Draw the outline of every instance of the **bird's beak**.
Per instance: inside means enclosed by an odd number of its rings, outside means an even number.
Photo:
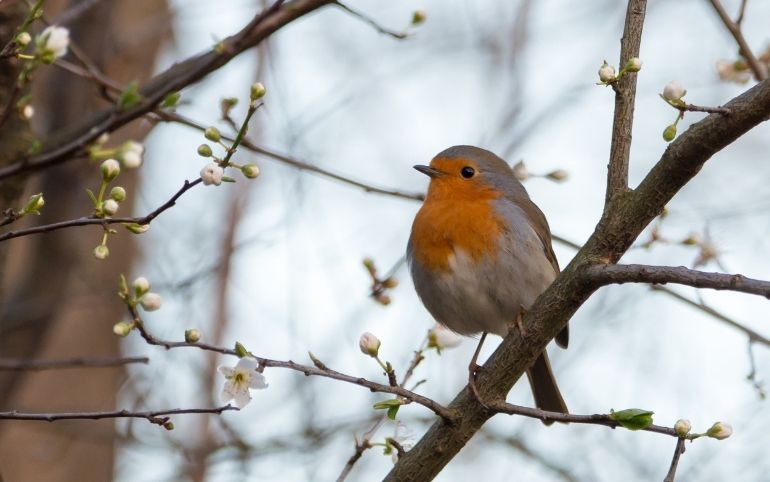
[[[414,169],[432,178],[436,178],[444,174],[443,172],[429,166],[423,165],[414,165]]]

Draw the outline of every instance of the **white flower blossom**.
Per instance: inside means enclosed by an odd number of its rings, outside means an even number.
[[[34,115],[35,111],[33,106],[28,104],[21,109],[21,114],[22,118],[26,120],[30,120]]]
[[[462,337],[444,326],[438,323],[428,331],[428,346],[432,348],[442,349],[449,348],[453,348],[462,343]]]
[[[687,93],[683,86],[679,81],[674,80],[670,82],[665,86],[662,94],[665,99],[670,101],[679,100]]]
[[[132,141],[126,141],[121,147],[118,156],[124,167],[129,168],[137,168],[142,165],[143,161],[144,146],[138,142]]]
[[[376,336],[368,332],[366,332],[361,335],[359,342],[359,347],[362,353],[369,356],[373,357],[377,357],[379,348],[381,344],[380,340]]]
[[[204,185],[221,185],[224,174],[224,169],[215,162],[213,162],[206,165],[200,172],[200,176]]]
[[[38,47],[42,53],[51,53],[55,59],[66,55],[70,40],[69,35],[69,31],[67,28],[51,25],[42,31],[37,40]]]
[[[255,371],[258,365],[257,360],[251,357],[243,357],[238,362],[235,367],[220,366],[219,370],[226,379],[220,395],[221,403],[228,403],[232,400],[239,409],[245,407],[251,400],[250,389],[263,389],[268,387],[264,375]]]
[[[140,276],[134,280],[132,285],[135,292],[136,296],[142,296],[150,291],[150,283],[146,277]]]
[[[103,161],[100,167],[102,175],[104,181],[109,182],[116,178],[120,173],[120,165],[117,160],[113,159],[108,159]]]
[[[157,310],[161,307],[162,303],[162,298],[158,293],[148,292],[141,298],[140,303],[146,311],[153,311]]]

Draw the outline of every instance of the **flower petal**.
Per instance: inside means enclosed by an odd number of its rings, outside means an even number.
[[[234,394],[232,389],[232,385],[229,382],[224,384],[222,390],[220,394],[220,399],[222,403],[229,403],[234,398]]]
[[[254,371],[251,375],[249,386],[252,389],[264,389],[268,387],[266,380],[263,374]]]
[[[230,378],[234,375],[235,371],[232,367],[223,366],[219,366],[221,367],[218,367],[219,372],[227,378]]]
[[[238,362],[235,369],[240,369],[245,370],[250,372],[255,370],[258,365],[258,361],[251,357],[242,357]]]
[[[248,389],[244,387],[244,389],[236,391],[233,395],[234,397],[235,405],[240,409],[244,408],[251,400],[251,396]]]

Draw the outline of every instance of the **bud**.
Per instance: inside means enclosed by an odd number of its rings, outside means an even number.
[[[137,168],[142,166],[144,149],[143,145],[134,141],[127,141],[119,148],[118,158],[124,167],[129,168]]]
[[[213,153],[213,152],[211,148],[208,144],[202,144],[198,147],[197,152],[201,157],[211,157]]]
[[[419,25],[425,22],[427,15],[425,10],[417,10],[413,12],[412,19],[412,25],[415,26]]]
[[[250,90],[250,98],[253,102],[265,96],[266,92],[266,89],[262,83],[258,82],[252,84]]]
[[[119,186],[114,186],[111,190],[109,194],[109,197],[114,200],[118,202],[123,202],[126,198],[126,192],[124,188]]]
[[[686,93],[686,91],[680,82],[675,80],[668,83],[664,88],[662,95],[666,100],[671,101],[680,100]]]
[[[391,289],[396,288],[398,285],[398,280],[392,277],[390,277],[382,281],[382,285],[384,288]]]
[[[568,173],[567,171],[562,169],[558,169],[551,172],[546,175],[547,178],[557,182],[561,182],[567,179],[568,177]]]
[[[22,32],[16,36],[16,43],[21,46],[23,47],[27,46],[30,42],[31,41],[31,37],[29,33],[27,32]]]
[[[677,128],[676,124],[671,124],[664,129],[663,134],[663,139],[667,142],[671,142],[676,136],[677,132]]]
[[[185,341],[188,343],[196,343],[201,339],[202,335],[202,333],[197,329],[188,329],[186,330],[185,331]]]
[[[602,83],[607,83],[616,80],[616,73],[614,67],[608,64],[605,60],[598,72],[599,78]]]
[[[692,427],[690,421],[686,419],[680,419],[675,423],[674,428],[675,432],[679,437],[684,438],[690,431]]]
[[[134,280],[132,285],[134,290],[135,295],[138,299],[150,291],[150,284],[146,277],[139,277]]]
[[[365,333],[361,335],[359,342],[359,347],[362,353],[369,356],[373,357],[377,357],[378,355],[379,348],[381,344],[380,340],[374,335],[369,332],[365,332]]]
[[[522,182],[528,179],[530,175],[523,161],[519,161],[512,167],[513,173],[517,180],[522,181]]]
[[[219,142],[221,139],[221,135],[217,128],[213,127],[207,127],[209,128],[205,129],[204,134],[205,138],[213,142]]]
[[[107,246],[102,244],[100,244],[94,248],[93,253],[94,257],[98,259],[102,260],[106,259],[109,255],[109,250]]]
[[[67,28],[51,25],[42,31],[36,39],[38,54],[44,63],[53,63],[55,59],[66,55],[70,40],[69,37],[69,31]]]
[[[384,306],[389,306],[392,302],[392,301],[391,297],[386,294],[382,293],[378,293],[374,296],[374,300],[380,304]]]
[[[125,322],[120,322],[113,325],[113,330],[114,334],[121,337],[125,337],[130,333],[133,328],[133,324]]]
[[[135,234],[142,234],[146,232],[150,229],[150,224],[127,223],[125,223],[124,226],[125,228]]]
[[[224,175],[224,171],[222,167],[217,164],[215,161],[206,165],[200,172],[200,176],[204,185],[219,185],[222,183]]]
[[[116,214],[119,208],[118,202],[113,199],[107,199],[102,203],[101,210],[104,214],[110,216]]]
[[[706,433],[706,436],[720,440],[726,439],[731,436],[733,431],[731,425],[727,423],[723,422],[716,422],[710,427]]]
[[[149,292],[144,295],[140,301],[140,303],[146,311],[153,311],[157,310],[161,307],[162,303],[162,298],[158,293]]]
[[[28,201],[26,205],[22,209],[22,214],[40,214],[39,211],[44,205],[45,203],[42,192],[31,196]]]
[[[624,67],[624,69],[628,72],[638,72],[640,71],[642,66],[642,62],[639,58],[635,57],[633,57],[627,61]]]
[[[242,173],[246,178],[253,179],[259,176],[260,172],[259,167],[255,164],[245,164],[241,169]]]
[[[34,108],[32,105],[26,104],[20,109],[20,113],[21,117],[25,120],[29,120],[34,116],[34,112],[35,112]]]
[[[689,246],[695,246],[700,244],[701,242],[700,236],[696,233],[691,233],[688,237],[681,241],[681,244]]]
[[[173,423],[174,422],[168,421],[162,424],[163,428],[167,430],[168,431],[174,430],[175,427]]]
[[[376,273],[376,268],[375,263],[373,259],[369,257],[365,258],[364,257],[363,264],[364,266],[367,270],[372,275]]]
[[[100,168],[101,169],[102,177],[105,182],[109,182],[116,178],[120,173],[120,165],[117,160],[113,159],[108,159],[103,161]]]

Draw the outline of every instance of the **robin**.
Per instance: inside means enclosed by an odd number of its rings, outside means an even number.
[[[407,256],[416,291],[426,308],[439,323],[462,335],[482,334],[469,370],[469,388],[482,404],[475,387],[476,359],[487,333],[505,336],[515,323],[522,329],[521,318],[539,296],[552,282],[560,271],[552,248],[550,231],[545,216],[532,201],[508,164],[492,152],[474,146],[453,146],[436,155],[428,166],[418,165],[413,167],[431,178],[425,201],[415,217],[407,249]],[[569,413],[556,383],[547,354],[544,350],[527,372],[536,406],[544,410]],[[556,343],[565,349],[568,344],[568,327],[556,336]]]

